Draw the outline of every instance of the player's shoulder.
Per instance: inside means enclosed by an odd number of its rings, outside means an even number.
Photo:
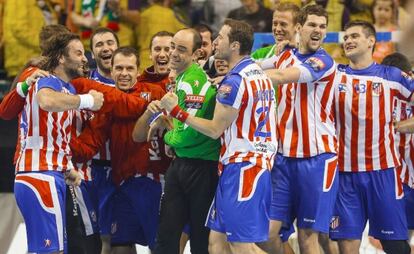
[[[269,55],[273,53],[274,51],[275,45],[268,45],[270,46],[263,47],[255,50],[251,55],[252,59],[257,60],[261,60],[265,58]]]
[[[379,65],[381,68],[381,72],[379,73],[383,73],[386,79],[390,81],[400,82],[403,79],[408,80],[406,81],[412,82],[412,78],[406,73],[398,68],[393,66]]]
[[[186,82],[194,80],[207,80],[208,78],[208,77],[205,71],[198,65],[194,63],[194,64],[191,65],[188,70],[186,70],[183,76],[183,78],[182,80]]]

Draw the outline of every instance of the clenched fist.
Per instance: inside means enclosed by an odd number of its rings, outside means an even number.
[[[95,90],[90,90],[88,94],[92,95],[92,96],[94,100],[93,105],[90,109],[93,111],[95,111],[99,110],[102,106],[104,101],[104,97],[102,93]]]
[[[178,99],[177,95],[171,92],[166,93],[160,102],[161,107],[165,109],[169,112],[178,104]]]

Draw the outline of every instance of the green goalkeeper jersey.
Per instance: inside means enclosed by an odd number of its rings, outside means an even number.
[[[176,93],[178,97],[178,105],[191,115],[212,120],[215,108],[215,101],[216,91],[215,87],[211,85],[205,72],[196,64],[192,64],[189,68],[176,77]],[[164,138],[166,144],[173,148],[177,156],[189,158],[218,161],[221,144],[219,139],[215,140],[197,131],[185,124],[173,118],[173,129],[167,132]]]
[[[260,61],[259,62],[263,60],[271,57],[274,56],[274,53],[276,45],[274,45],[276,44],[261,48],[260,48],[256,50],[251,54],[251,58],[256,61]]]

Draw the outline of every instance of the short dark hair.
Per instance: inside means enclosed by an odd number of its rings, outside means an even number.
[[[276,6],[274,12],[278,11],[279,12],[291,12],[293,17],[293,20],[294,24],[298,23],[298,16],[300,12],[300,7],[293,3],[289,2],[284,2],[277,5]]]
[[[60,57],[64,56],[68,56],[69,50],[68,46],[70,42],[74,40],[79,40],[80,42],[80,38],[78,35],[71,33],[64,33],[51,37],[47,47],[43,53],[43,56],[47,57],[47,59],[42,69],[49,71],[53,71],[59,64],[59,61]]]
[[[54,36],[65,33],[70,33],[70,31],[67,27],[60,24],[50,24],[52,25],[47,25],[42,27],[40,32],[39,35],[39,46],[42,52],[48,48],[48,44],[50,39]]]
[[[106,33],[111,33],[114,37],[116,41],[118,47],[120,46],[119,41],[119,39],[116,33],[112,30],[108,28],[104,27],[98,27],[98,28],[94,30],[90,38],[90,49],[93,50],[93,39],[96,35]]]
[[[210,38],[212,42],[213,40],[213,31],[211,27],[206,24],[202,23],[200,24],[198,24],[193,27],[196,30],[201,34],[201,33],[206,32],[210,32]]]
[[[231,43],[236,41],[239,42],[240,46],[240,55],[250,54],[253,44],[253,30],[252,26],[247,23],[246,22],[232,19],[227,19],[224,21],[224,25],[230,26],[230,30],[228,35],[229,37],[229,42]]]
[[[130,56],[135,56],[136,58],[136,66],[139,67],[140,65],[139,57],[138,52],[135,48],[128,46],[123,46],[125,47],[120,47],[114,51],[113,56],[111,60],[111,64],[113,67],[115,57],[117,54],[121,54],[121,55],[129,57]]]
[[[166,31],[160,31],[158,32],[151,37],[150,43],[149,47],[151,51],[153,40],[157,37],[173,37],[174,35],[173,33]]]
[[[202,44],[202,40],[201,36],[198,31],[192,28],[183,28],[176,32],[185,31],[187,30],[193,34],[193,43],[192,52],[193,54],[196,50],[201,48]]]
[[[373,36],[375,37],[376,35],[376,30],[374,26],[369,22],[361,20],[354,20],[356,21],[351,21],[345,25],[344,29],[345,31],[351,27],[360,26],[363,28],[363,31],[366,36],[366,37]]]
[[[324,16],[326,19],[328,25],[328,14],[326,10],[321,5],[317,5],[313,4],[315,5],[308,5],[302,8],[299,13],[298,16],[298,23],[303,26],[305,23],[309,15]]]
[[[376,30],[374,26],[369,22],[361,20],[354,20],[356,21],[351,21],[346,24],[344,28],[344,31],[352,27],[358,26],[362,27],[362,30],[365,35],[367,38],[371,36],[372,36],[375,38],[375,42],[376,42]],[[374,52],[375,48],[375,43],[373,48],[372,47],[372,52]]]
[[[406,56],[400,53],[396,52],[386,56],[382,61],[381,64],[385,65],[392,66],[396,67],[403,71],[407,73],[412,72],[412,67],[410,63],[410,62]]]

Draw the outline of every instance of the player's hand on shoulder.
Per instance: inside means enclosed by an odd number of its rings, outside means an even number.
[[[209,79],[210,83],[214,86],[217,86],[221,83],[225,76],[223,75],[224,76],[219,76]]]
[[[26,84],[30,86],[34,84],[39,78],[44,77],[49,77],[50,75],[48,71],[44,71],[44,70],[39,69],[35,71],[26,79]]]
[[[284,40],[276,44],[276,48],[275,46],[274,53],[275,55],[279,55],[286,47],[287,46],[289,45],[290,41],[288,40]]]
[[[102,93],[95,90],[90,90],[88,94],[89,94],[93,97],[94,101],[93,106],[92,105],[91,110],[95,111],[99,110],[102,106],[104,101],[104,95]]]

